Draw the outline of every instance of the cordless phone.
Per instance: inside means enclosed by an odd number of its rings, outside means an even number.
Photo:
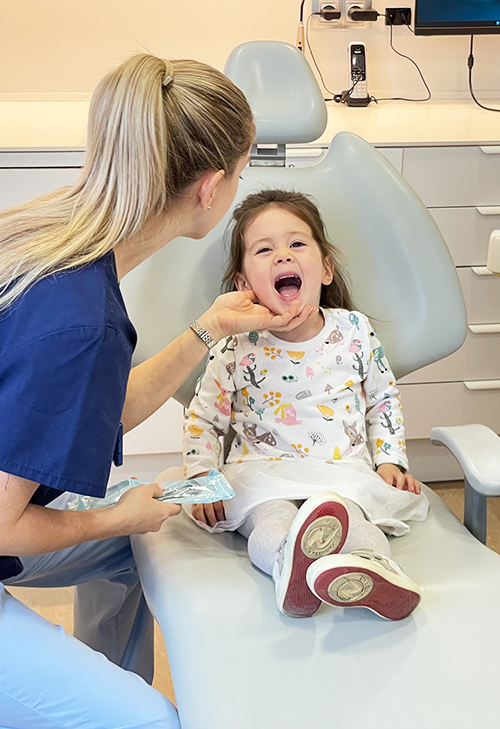
[[[349,45],[349,89],[352,89],[347,98],[347,104],[351,106],[367,106],[370,102],[370,98],[367,91],[366,54],[366,48],[364,43],[360,42],[351,42]]]

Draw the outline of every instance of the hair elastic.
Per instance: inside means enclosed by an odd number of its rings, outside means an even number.
[[[166,75],[164,79],[162,83],[162,84],[164,87],[168,87],[173,80],[173,77],[169,75]]]

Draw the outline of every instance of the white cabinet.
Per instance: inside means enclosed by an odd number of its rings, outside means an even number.
[[[474,422],[483,423],[500,433],[500,279],[490,274],[486,268],[487,247],[491,231],[500,227],[500,146],[470,146],[412,147],[404,149],[402,173],[424,202],[442,232],[454,261],[465,298],[469,328],[466,341],[460,350],[438,363],[425,367],[401,380],[401,390],[408,439],[415,439],[427,439],[432,425],[456,425]]]

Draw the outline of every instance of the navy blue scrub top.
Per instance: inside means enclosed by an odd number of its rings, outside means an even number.
[[[40,483],[30,502],[44,506],[65,491],[100,497],[104,496],[118,436],[133,352],[138,337],[128,317],[117,279],[114,253],[110,252],[90,265],[44,278],[27,291],[0,319],[0,470]],[[21,573],[22,565],[18,557],[0,557],[0,580]]]

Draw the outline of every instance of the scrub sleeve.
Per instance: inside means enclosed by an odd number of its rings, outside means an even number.
[[[118,537],[102,541],[89,542],[53,553],[28,557],[0,557],[0,727],[117,729],[139,727],[175,729],[179,726],[176,710],[170,702],[145,682],[152,680],[153,624],[141,589],[128,537]],[[114,254],[110,253],[88,266],[47,277],[28,290],[0,320],[0,470],[41,483],[30,501],[46,507],[64,491],[100,497],[104,495],[114,452],[119,451],[120,422],[136,335],[126,312],[117,281]],[[75,603],[75,637],[69,636],[59,627],[51,624],[7,593],[8,585],[39,587],[77,585]]]

